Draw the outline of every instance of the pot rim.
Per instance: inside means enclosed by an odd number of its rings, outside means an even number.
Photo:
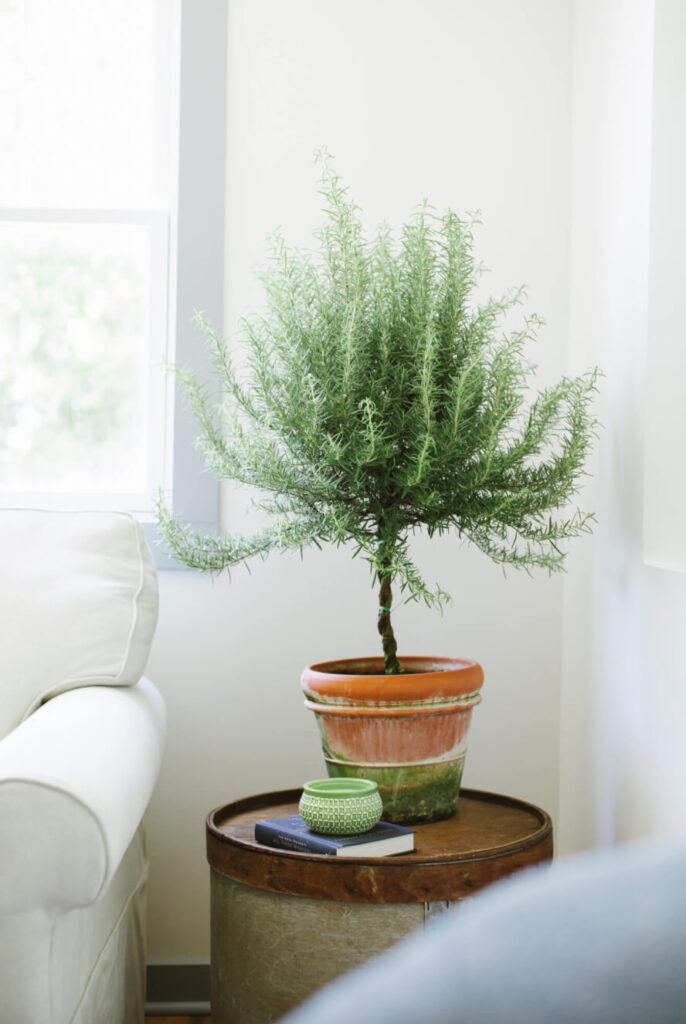
[[[302,670],[301,686],[307,696],[316,701],[369,701],[386,706],[395,703],[448,700],[477,694],[484,681],[483,669],[479,663],[470,659],[435,656],[403,656],[399,658],[401,667],[410,668],[408,672],[397,675],[383,675],[383,657],[349,658],[315,663]],[[350,671],[353,667],[372,669],[367,675]]]
[[[328,800],[329,799],[343,800],[348,799],[358,799],[365,796],[371,796],[378,791],[378,784],[373,779],[351,778],[328,778],[307,781],[303,786],[303,793],[311,797]]]

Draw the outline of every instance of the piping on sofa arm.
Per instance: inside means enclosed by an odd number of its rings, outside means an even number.
[[[142,679],[137,685],[123,687],[93,686],[72,690],[53,698],[0,741],[0,914],[13,913],[37,907],[57,913],[94,902],[105,891],[141,821],[159,773],[166,730],[164,701],[150,680]]]

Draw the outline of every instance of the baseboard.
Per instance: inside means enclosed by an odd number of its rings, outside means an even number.
[[[146,1015],[186,1015],[210,1013],[210,967],[208,963],[199,964],[156,964],[147,966],[147,986]]]

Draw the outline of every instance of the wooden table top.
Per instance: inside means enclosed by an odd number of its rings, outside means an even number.
[[[233,880],[269,892],[357,902],[429,902],[464,898],[487,884],[552,856],[552,823],[547,813],[534,805],[510,797],[474,790],[462,789],[457,814],[447,820],[416,826],[415,852],[384,858],[344,858],[282,850],[260,845],[254,839],[254,826],[257,820],[298,814],[299,789],[257,795],[216,808],[207,818],[207,856],[212,869]]]

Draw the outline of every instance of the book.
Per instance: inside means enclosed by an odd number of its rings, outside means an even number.
[[[380,820],[372,829],[364,833],[340,836],[332,835],[321,835],[310,830],[299,814],[286,817],[259,820],[255,825],[255,838],[260,844],[286,850],[334,856],[356,857],[384,857],[413,851],[415,830]]]

